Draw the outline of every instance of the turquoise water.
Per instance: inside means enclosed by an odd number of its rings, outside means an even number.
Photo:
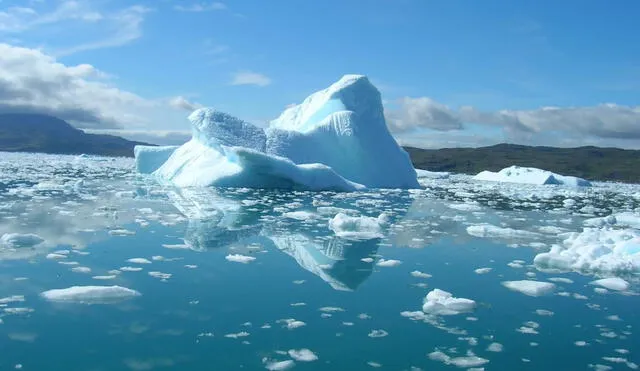
[[[513,238],[476,238],[465,233],[466,224],[510,221],[512,226],[553,225],[560,217],[547,211],[509,210],[460,211],[447,206],[450,201],[417,192],[390,191],[350,194],[233,190],[182,191],[166,189],[129,175],[109,172],[101,178],[88,178],[80,185],[75,174],[57,185],[5,181],[0,202],[0,233],[36,233],[46,241],[42,246],[0,250],[0,299],[24,295],[24,301],[6,300],[0,309],[0,370],[19,368],[26,370],[249,370],[276,367],[270,362],[292,360],[289,350],[310,349],[319,359],[308,362],[295,360],[296,370],[431,370],[482,367],[488,370],[541,370],[632,369],[640,362],[635,349],[640,342],[635,330],[640,324],[635,286],[623,293],[596,293],[590,274],[541,272],[531,264],[538,249]],[[40,292],[79,285],[117,285],[138,291],[142,295],[106,304],[62,303],[44,300]],[[327,222],[338,211],[326,207],[346,208],[375,218],[383,211],[390,217],[379,238],[355,241],[337,237]],[[475,310],[457,315],[408,318],[400,313],[421,311],[424,296],[435,287],[477,302]],[[551,294],[534,297],[506,289],[502,281],[532,279],[543,282],[553,277],[564,278]],[[563,214],[563,227],[571,228],[584,218]],[[453,358],[474,355],[484,361],[457,365]],[[235,254],[256,258],[248,263],[232,262],[225,257]],[[381,259],[399,260],[391,266],[377,266]],[[486,350],[492,342],[503,345],[500,352]],[[126,262],[132,258],[147,258],[148,264]],[[448,355],[445,363],[437,359],[436,350]],[[477,274],[476,268],[493,268],[486,274]],[[517,332],[523,325],[536,333]],[[94,276],[115,276],[103,281]],[[415,277],[413,270],[429,274]],[[121,267],[141,267],[135,272]],[[57,251],[62,257],[47,256]]]

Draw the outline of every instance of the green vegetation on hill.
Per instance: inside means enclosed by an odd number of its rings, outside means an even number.
[[[585,147],[571,148],[536,147],[508,144],[499,144],[493,146],[477,148],[450,148],[430,150],[410,147],[405,147],[412,160],[415,168],[433,171],[444,171],[457,173],[476,174],[484,170],[497,171],[509,166],[514,165],[544,169],[564,175],[570,175],[592,180],[604,180],[640,183],[640,150],[626,150],[614,148]]]
[[[117,136],[88,134],[81,130],[75,128],[63,120],[50,116],[38,114],[0,114],[0,151],[15,152],[36,152],[56,154],[86,154],[110,156],[132,157],[134,146],[142,143],[130,141]]]

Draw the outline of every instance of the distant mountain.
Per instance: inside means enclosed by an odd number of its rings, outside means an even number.
[[[65,121],[51,116],[36,114],[0,114],[0,151],[17,152],[36,152],[56,154],[86,154],[110,156],[120,156],[133,157],[133,146],[144,143],[130,141],[117,136],[107,135],[88,134],[81,130],[75,128]]]
[[[457,173],[476,174],[484,170],[496,171],[509,166],[514,165],[539,168],[565,175],[571,175],[593,180],[607,180],[640,183],[640,150],[626,150],[614,148],[601,148],[592,146],[573,148],[536,147],[508,144],[499,144],[494,146],[475,148],[450,148],[430,150],[409,147],[405,147],[409,154],[416,168],[434,171],[445,171]]]

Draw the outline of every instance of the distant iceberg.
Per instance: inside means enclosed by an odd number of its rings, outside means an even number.
[[[352,191],[367,188],[419,188],[417,176],[407,153],[397,144],[386,126],[380,94],[364,75],[347,75],[328,88],[311,95],[299,105],[287,109],[265,130],[227,114],[208,108],[197,109],[188,117],[192,127],[192,140],[177,148],[164,147],[154,150],[144,147],[135,147],[136,167],[140,173],[152,173],[159,179],[180,187],[207,186]]]
[[[577,187],[587,187],[592,186],[590,182],[584,179],[576,177],[560,175],[549,171],[535,168],[527,167],[512,166],[503,169],[498,172],[482,171],[473,178],[476,180],[502,182],[541,185],[563,185]]]

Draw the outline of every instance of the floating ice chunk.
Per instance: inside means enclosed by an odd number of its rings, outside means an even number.
[[[295,361],[306,362],[310,362],[315,361],[319,359],[317,355],[309,349],[304,348],[298,350],[292,349],[288,351],[289,356],[295,360]]]
[[[25,300],[24,296],[22,295],[13,295],[8,297],[2,298],[0,298],[0,305],[8,304],[13,303],[20,302],[24,302]]]
[[[475,180],[501,182],[542,185],[563,185],[575,187],[586,187],[591,186],[590,182],[581,178],[556,174],[549,171],[527,167],[512,166],[503,169],[498,172],[484,171],[478,174],[474,178]]]
[[[410,273],[413,277],[420,278],[431,278],[432,276],[430,274],[415,270]]]
[[[496,342],[492,342],[487,348],[487,351],[494,352],[502,352],[504,348],[502,344]]]
[[[441,351],[435,351],[427,355],[432,360],[441,362],[448,365],[453,365],[460,368],[467,368],[478,367],[483,365],[489,362],[489,360],[476,356],[472,354],[465,356],[452,357],[446,354]]]
[[[236,339],[244,337],[250,336],[250,333],[243,331],[242,332],[236,333],[232,333],[224,335],[224,337],[229,338]]]
[[[290,212],[286,212],[281,215],[285,218],[286,218],[304,221],[306,220],[310,220],[317,219],[318,215],[314,213],[307,211],[294,211]]]
[[[92,279],[99,280],[112,280],[117,278],[117,276],[115,275],[96,275],[98,276],[93,276]]]
[[[476,306],[476,302],[470,299],[453,297],[451,293],[438,289],[434,289],[426,295],[422,309],[424,313],[435,315],[456,315],[461,313],[470,312],[474,310]]]
[[[265,364],[265,368],[270,371],[277,371],[288,370],[294,367],[296,363],[292,360],[286,360],[284,361],[266,361]]]
[[[53,260],[59,260],[66,259],[67,257],[67,255],[60,254],[54,253],[50,253],[46,255],[46,259]]]
[[[541,237],[538,233],[522,230],[518,230],[510,228],[505,228],[487,224],[482,225],[474,225],[467,227],[467,233],[475,237],[492,238],[501,238],[524,239],[535,239]]]
[[[9,248],[17,248],[32,247],[40,244],[44,242],[43,238],[35,234],[5,233],[0,238],[0,247],[5,246]]]
[[[91,273],[91,268],[87,267],[74,267],[70,270],[77,273],[82,273],[87,274]]]
[[[121,267],[119,270],[123,272],[138,272],[143,270],[144,269],[140,267],[136,267],[124,266],[126,267]]]
[[[134,148],[136,171],[143,174],[151,174],[166,162],[168,159],[179,146],[152,146],[136,145]]]
[[[137,264],[150,264],[153,263],[149,260],[145,258],[132,258],[127,260],[128,263]]]
[[[479,268],[474,270],[475,273],[478,274],[486,274],[492,271],[492,268],[486,267],[484,268]]]
[[[626,280],[616,277],[611,277],[597,280],[590,282],[591,285],[595,285],[600,286],[606,288],[610,290],[619,291],[627,291],[630,285]]]
[[[369,337],[374,338],[379,338],[388,336],[388,332],[380,329],[381,330],[372,330],[368,335]]]
[[[543,282],[527,280],[521,280],[519,281],[508,281],[502,282],[502,285],[511,290],[530,296],[540,296],[548,294],[555,290],[555,284],[548,282]]]
[[[343,308],[339,307],[322,307],[317,310],[328,313],[342,312],[346,311]]]
[[[602,229],[592,228],[584,228],[582,232],[569,234],[561,245],[555,245],[547,252],[538,254],[534,259],[534,264],[539,267],[556,269],[566,271],[572,270],[594,272],[633,273],[640,271],[640,231],[629,229],[624,230],[607,228]]]
[[[156,271],[150,271],[152,272],[148,272],[148,275],[152,277],[161,279],[161,280],[165,281],[171,278],[172,276],[172,274],[171,273],[167,273]]]
[[[225,257],[225,259],[231,262],[233,262],[247,264],[257,259],[255,257],[238,254],[230,254]]]
[[[366,240],[378,238],[382,238],[384,236],[382,232],[382,226],[387,223],[387,215],[383,213],[378,216],[377,218],[364,216],[352,216],[342,213],[337,213],[329,222],[329,228],[338,236],[345,239],[360,240]]]
[[[41,296],[48,301],[57,302],[79,303],[86,304],[107,304],[133,298],[141,295],[138,291],[119,286],[72,286],[72,287],[61,289],[55,289],[42,292]]]
[[[383,259],[380,259],[376,264],[377,266],[382,267],[394,267],[398,266],[403,263],[402,262],[398,260],[391,259],[387,260]]]
[[[552,277],[547,280],[557,283],[573,284],[574,282],[574,281],[568,278],[562,277]]]
[[[538,315],[541,316],[553,316],[554,314],[554,312],[549,310],[542,309],[538,309],[534,312]]]

